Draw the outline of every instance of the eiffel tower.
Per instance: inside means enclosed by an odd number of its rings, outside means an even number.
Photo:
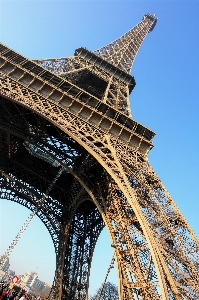
[[[88,299],[88,291],[91,262],[97,240],[104,226],[108,229],[117,267],[119,300],[144,299],[199,299],[199,241],[175,203],[149,163],[147,156],[153,145],[154,132],[131,118],[129,96],[135,85],[134,77],[130,73],[135,57],[144,39],[153,29],[157,21],[156,15],[145,14],[141,22],[117,40],[93,52],[83,48],[78,48],[72,57],[34,61],[28,59],[0,43],[0,168],[1,172],[0,183],[0,197],[16,202],[34,211],[46,226],[52,238],[56,254],[56,267],[54,281],[50,295],[51,299]],[[62,167],[63,172],[49,193],[45,195],[46,191]]]

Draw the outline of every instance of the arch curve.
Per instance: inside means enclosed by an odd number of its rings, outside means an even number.
[[[65,95],[64,101],[57,102],[41,95],[40,91],[34,91],[28,86],[16,81],[9,77],[0,81],[2,98],[1,104],[5,111],[1,110],[1,121],[0,165],[3,172],[16,176],[19,180],[27,182],[28,186],[32,184],[43,194],[57,169],[50,163],[28,154],[23,144],[24,140],[40,149],[42,146],[52,159],[56,158],[62,164],[66,171],[62,178],[51,192],[51,197],[57,199],[63,207],[63,216],[59,220],[61,226],[59,238],[57,270],[54,293],[59,295],[59,299],[65,293],[57,287],[68,289],[63,283],[67,281],[63,278],[64,256],[66,250],[67,238],[70,229],[69,222],[76,203],[75,199],[82,187],[95,203],[104,217],[106,225],[116,246],[115,252],[120,282],[119,286],[121,299],[132,299],[134,295],[153,299],[158,298],[167,299],[169,294],[178,295],[182,292],[185,296],[187,282],[180,282],[180,288],[176,281],[182,272],[185,277],[198,268],[195,262],[195,257],[198,257],[197,248],[198,240],[164,187],[148,163],[145,150],[151,147],[150,142],[143,143],[143,154],[141,148],[130,146],[122,140],[123,136],[107,134],[97,123],[94,117],[88,120],[77,113],[78,107],[66,104],[74,102],[76,97]],[[184,242],[187,237],[194,243],[194,256],[190,258],[185,241],[183,245],[189,270],[185,271],[183,263],[179,268],[180,254],[176,259],[176,264],[172,264],[174,269],[170,270],[170,263],[174,258],[173,253],[164,237],[163,233],[167,232],[168,236],[176,239],[176,243],[180,244],[182,230]],[[197,297],[198,291],[192,289],[189,275],[188,283],[190,292]],[[160,231],[159,213],[165,222]],[[4,117],[4,112],[8,114],[8,118]],[[166,260],[169,252],[170,261]],[[84,294],[87,288],[84,284]],[[77,293],[81,287],[76,287]],[[194,277],[195,282],[198,280]]]

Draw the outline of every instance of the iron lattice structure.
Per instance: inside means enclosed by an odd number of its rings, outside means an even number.
[[[140,299],[199,299],[199,241],[160,180],[148,162],[147,155],[153,144],[154,132],[132,119],[129,104],[129,95],[135,85],[135,79],[129,74],[137,52],[145,37],[154,27],[157,21],[155,16],[146,14],[138,25],[114,42],[98,50],[91,52],[84,48],[77,49],[73,57],[58,59],[32,61],[1,44],[0,49],[0,98],[0,164],[1,174],[0,185],[1,197],[22,204],[36,213],[46,226],[54,243],[56,255],[56,271],[51,296],[60,299],[87,299],[89,278],[92,256],[97,240],[103,228],[107,227],[114,250],[119,280],[119,300]],[[45,192],[58,172],[59,167],[57,161],[65,169],[49,193],[44,197]],[[42,197],[45,201],[39,202]]]

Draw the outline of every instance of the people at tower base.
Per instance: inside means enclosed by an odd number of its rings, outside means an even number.
[[[41,300],[43,299],[39,296],[34,295],[31,293],[18,286],[12,286],[9,284],[3,281],[1,281],[0,284],[0,300]]]

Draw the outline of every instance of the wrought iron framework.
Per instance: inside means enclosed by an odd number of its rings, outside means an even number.
[[[38,207],[37,214],[47,227],[54,243],[56,255],[56,270],[51,296],[61,299],[87,299],[90,269],[93,252],[101,231],[105,225],[110,235],[111,242],[114,246],[114,254],[119,276],[119,296],[121,300],[138,299],[199,299],[199,241],[158,177],[148,162],[147,154],[153,146],[152,141],[155,133],[149,129],[133,120],[130,114],[129,95],[135,85],[135,79],[129,74],[136,54],[148,32],[152,31],[157,21],[155,16],[146,14],[138,25],[114,42],[98,50],[91,52],[84,48],[76,49],[74,57],[48,60],[32,61],[1,44],[0,49],[0,166],[1,172],[0,185],[1,197],[20,203],[33,211]],[[40,206],[39,202],[57,172],[57,167],[45,159],[45,155],[59,162],[68,171],[63,173]],[[41,155],[36,156],[27,151],[26,144],[38,150]]]

